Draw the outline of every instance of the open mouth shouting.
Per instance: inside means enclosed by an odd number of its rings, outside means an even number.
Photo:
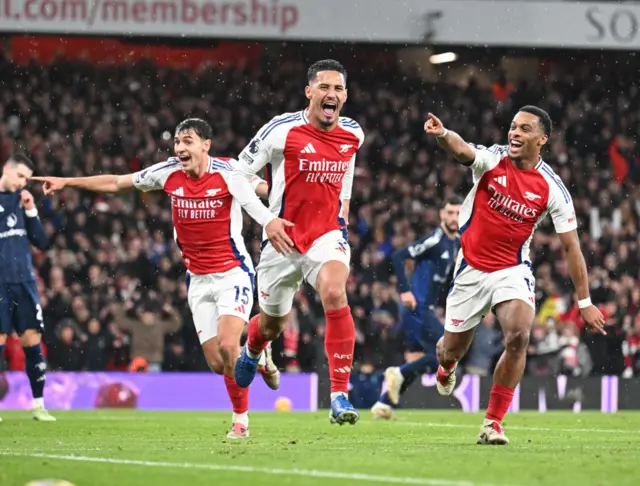
[[[516,151],[522,148],[523,146],[523,142],[519,140],[513,139],[511,139],[509,143],[509,146],[510,150],[514,151],[515,150]]]
[[[336,102],[326,102],[322,104],[322,108],[323,112],[326,117],[331,118],[336,113],[337,109],[338,106]]]
[[[178,157],[181,163],[184,165],[190,161],[191,159],[191,155],[187,153],[185,154],[179,154]]]

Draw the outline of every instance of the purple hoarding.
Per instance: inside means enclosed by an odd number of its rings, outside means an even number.
[[[222,376],[211,373],[163,373],[51,372],[46,375],[45,399],[48,409],[135,408],[145,410],[230,410],[231,406]],[[254,411],[273,411],[279,398],[288,398],[294,411],[317,411],[317,374],[282,374],[279,390],[271,391],[258,376],[250,388],[249,395],[250,409]],[[31,391],[26,374],[18,372],[0,373],[0,409],[30,409],[32,405]]]

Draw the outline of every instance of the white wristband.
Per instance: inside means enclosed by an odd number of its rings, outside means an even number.
[[[256,190],[256,189],[261,183],[266,182],[258,176],[256,175],[255,175],[251,178],[250,183],[254,191]]]
[[[585,298],[587,299],[583,299],[578,301],[578,305],[579,309],[583,309],[592,305],[592,301],[591,301],[590,297]]]
[[[38,216],[38,209],[34,207],[35,208],[33,208],[29,210],[25,210],[25,212],[26,216],[31,218],[34,217]]]
[[[446,137],[446,136],[449,132],[450,131],[446,128],[444,128],[444,130],[442,134],[438,135],[436,135],[436,138],[442,139],[442,138]]]

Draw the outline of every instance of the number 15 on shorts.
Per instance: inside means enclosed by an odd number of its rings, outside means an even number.
[[[524,278],[526,284],[529,291],[529,292],[534,293],[535,291],[535,283],[528,278]]]
[[[235,302],[237,303],[241,303],[245,305],[249,304],[250,293],[250,289],[246,287],[234,286],[235,292]]]

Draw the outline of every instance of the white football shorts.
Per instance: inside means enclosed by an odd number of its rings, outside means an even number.
[[[524,264],[489,273],[478,270],[469,266],[460,251],[454,272],[454,277],[449,294],[446,301],[445,330],[454,333],[462,332],[475,328],[485,316],[499,303],[511,300],[522,300],[535,309],[535,280],[529,266]]]
[[[292,307],[294,297],[304,280],[315,288],[318,275],[322,266],[329,261],[341,261],[349,270],[351,251],[345,233],[340,230],[333,230],[318,238],[304,255],[296,252],[289,255],[281,255],[268,242],[262,252],[259,264],[256,269],[258,277],[258,296],[261,309],[268,315],[275,317],[280,317],[289,313]]]
[[[226,272],[199,275],[187,272],[188,303],[191,310],[195,327],[201,344],[217,336],[218,332],[219,317],[225,315],[237,316],[248,322],[253,305],[254,275],[238,266]]]

